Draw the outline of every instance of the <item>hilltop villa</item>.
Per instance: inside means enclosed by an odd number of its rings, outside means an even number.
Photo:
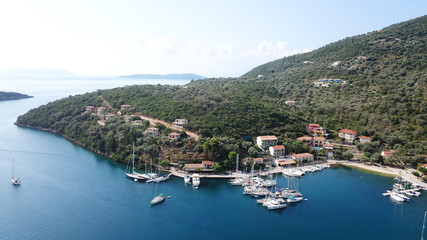
[[[357,132],[352,130],[347,129],[343,129],[339,131],[339,136],[340,138],[344,138],[346,140],[344,141],[350,142],[354,142],[355,138],[356,140]]]
[[[276,136],[258,136],[256,141],[258,146],[262,149],[277,145],[277,140],[278,140]]]
[[[185,119],[174,119],[176,120],[172,123],[172,127],[173,126],[180,128],[185,128],[188,123],[189,122]]]
[[[284,156],[285,154],[285,147],[282,145],[277,145],[275,146],[270,146],[269,149],[270,155],[276,157]]]

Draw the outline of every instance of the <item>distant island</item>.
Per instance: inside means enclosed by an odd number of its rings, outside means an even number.
[[[33,78],[59,78],[57,77],[64,78],[75,77],[75,75],[74,74],[63,69],[20,69],[12,68],[3,72],[0,72],[0,78],[8,78],[6,79],[13,78],[11,79],[20,78],[30,79]]]
[[[6,92],[0,91],[0,101],[13,100],[15,100],[27,98],[31,98],[34,96],[31,96],[24,94],[13,92]]]
[[[132,78],[151,79],[191,79],[196,80],[201,79],[205,79],[205,77],[196,74],[190,73],[182,73],[180,74],[168,74],[164,75],[158,74],[142,74],[124,75],[119,77],[122,78]]]

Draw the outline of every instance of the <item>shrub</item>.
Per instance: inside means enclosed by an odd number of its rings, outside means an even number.
[[[420,173],[417,171],[413,171],[412,174],[417,177],[420,177]]]

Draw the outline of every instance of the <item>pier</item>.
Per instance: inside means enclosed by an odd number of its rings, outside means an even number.
[[[415,188],[411,189],[401,190],[400,193],[406,193],[412,191],[420,191],[425,189],[422,188]],[[389,196],[390,194],[390,192],[385,192],[387,193],[384,193],[381,195],[385,196]]]
[[[229,174],[200,174],[199,178],[214,179],[229,179],[233,178],[246,177],[254,175],[256,175],[260,172],[257,172],[252,174],[250,173],[232,172]],[[192,175],[183,171],[179,171],[172,167],[169,171],[172,175],[178,177],[183,178],[187,175]],[[261,175],[265,175],[272,174],[280,173],[284,170],[281,168],[276,167],[276,168],[266,171],[261,171]]]

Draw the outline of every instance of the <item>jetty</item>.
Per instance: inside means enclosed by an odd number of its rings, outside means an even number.
[[[413,188],[411,189],[401,190],[400,193],[405,193],[413,191],[420,191],[425,189],[422,188]],[[389,196],[391,192],[387,192],[385,193],[381,194],[384,196]]]
[[[250,173],[234,172],[230,172],[232,173],[224,174],[200,174],[200,178],[213,179],[229,179],[233,178],[246,177],[256,175],[259,173]],[[172,175],[177,177],[184,178],[189,174],[183,171],[180,171],[172,167],[169,171]],[[276,167],[267,171],[262,171],[260,175],[264,175],[280,173],[283,171],[283,168]]]

